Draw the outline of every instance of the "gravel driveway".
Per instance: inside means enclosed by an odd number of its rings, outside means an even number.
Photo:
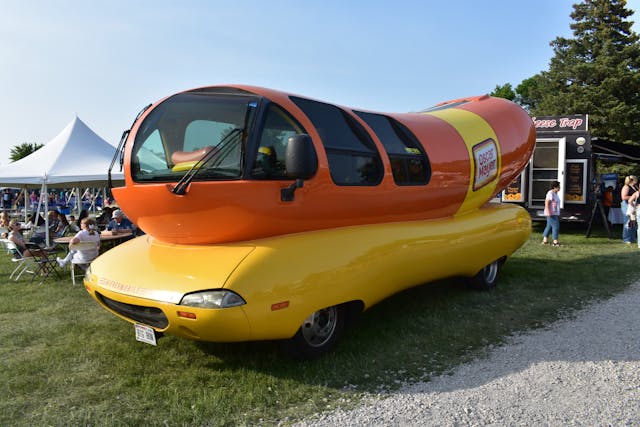
[[[356,409],[349,411],[340,410],[316,415],[298,426],[445,425],[513,425],[530,426],[587,425],[640,426],[640,283],[636,283],[623,293],[603,302],[597,303],[581,311],[573,318],[556,322],[547,328],[512,338],[507,345],[494,348],[487,358],[461,366],[448,375],[437,377],[426,383],[418,383],[389,394],[372,396]]]

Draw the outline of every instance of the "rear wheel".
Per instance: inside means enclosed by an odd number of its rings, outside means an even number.
[[[502,264],[500,260],[496,260],[486,266],[482,269],[473,277],[469,279],[469,283],[473,288],[481,290],[487,290],[493,288],[497,285],[500,268]]]
[[[317,357],[326,353],[333,349],[344,328],[346,311],[343,306],[333,306],[316,311],[305,319],[294,337],[285,342],[285,348],[290,355],[297,359],[309,359]]]

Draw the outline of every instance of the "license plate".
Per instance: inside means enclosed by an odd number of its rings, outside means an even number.
[[[136,340],[142,342],[147,343],[153,345],[157,345],[156,337],[154,329],[148,326],[140,324],[135,324],[135,330]]]

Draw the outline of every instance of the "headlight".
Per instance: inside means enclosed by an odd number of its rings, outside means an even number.
[[[225,308],[238,306],[246,304],[243,298],[231,291],[225,290],[210,290],[208,291],[204,291],[188,294],[183,297],[180,304],[185,306],[207,308]]]
[[[90,282],[93,283],[97,283],[97,277],[92,274],[91,265],[89,265],[86,270],[86,271],[84,275],[84,281]]]

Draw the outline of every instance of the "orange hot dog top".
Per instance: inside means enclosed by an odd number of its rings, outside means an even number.
[[[511,101],[485,96],[451,101],[426,112],[384,114],[354,110],[264,88],[234,85],[206,87],[183,92],[159,101],[144,112],[135,122],[125,144],[124,160],[125,186],[112,189],[116,200],[129,217],[148,234],[162,241],[186,244],[220,243],[253,239],[283,234],[361,224],[432,219],[462,214],[480,207],[512,181],[527,164],[535,143],[535,129],[527,113]],[[317,159],[317,171],[296,191],[293,201],[282,201],[281,189],[292,185],[281,156],[288,137],[298,133],[310,134]],[[215,153],[209,163],[202,165],[181,196],[170,191],[204,153]],[[273,162],[275,173],[267,172],[268,156],[281,157]]]

